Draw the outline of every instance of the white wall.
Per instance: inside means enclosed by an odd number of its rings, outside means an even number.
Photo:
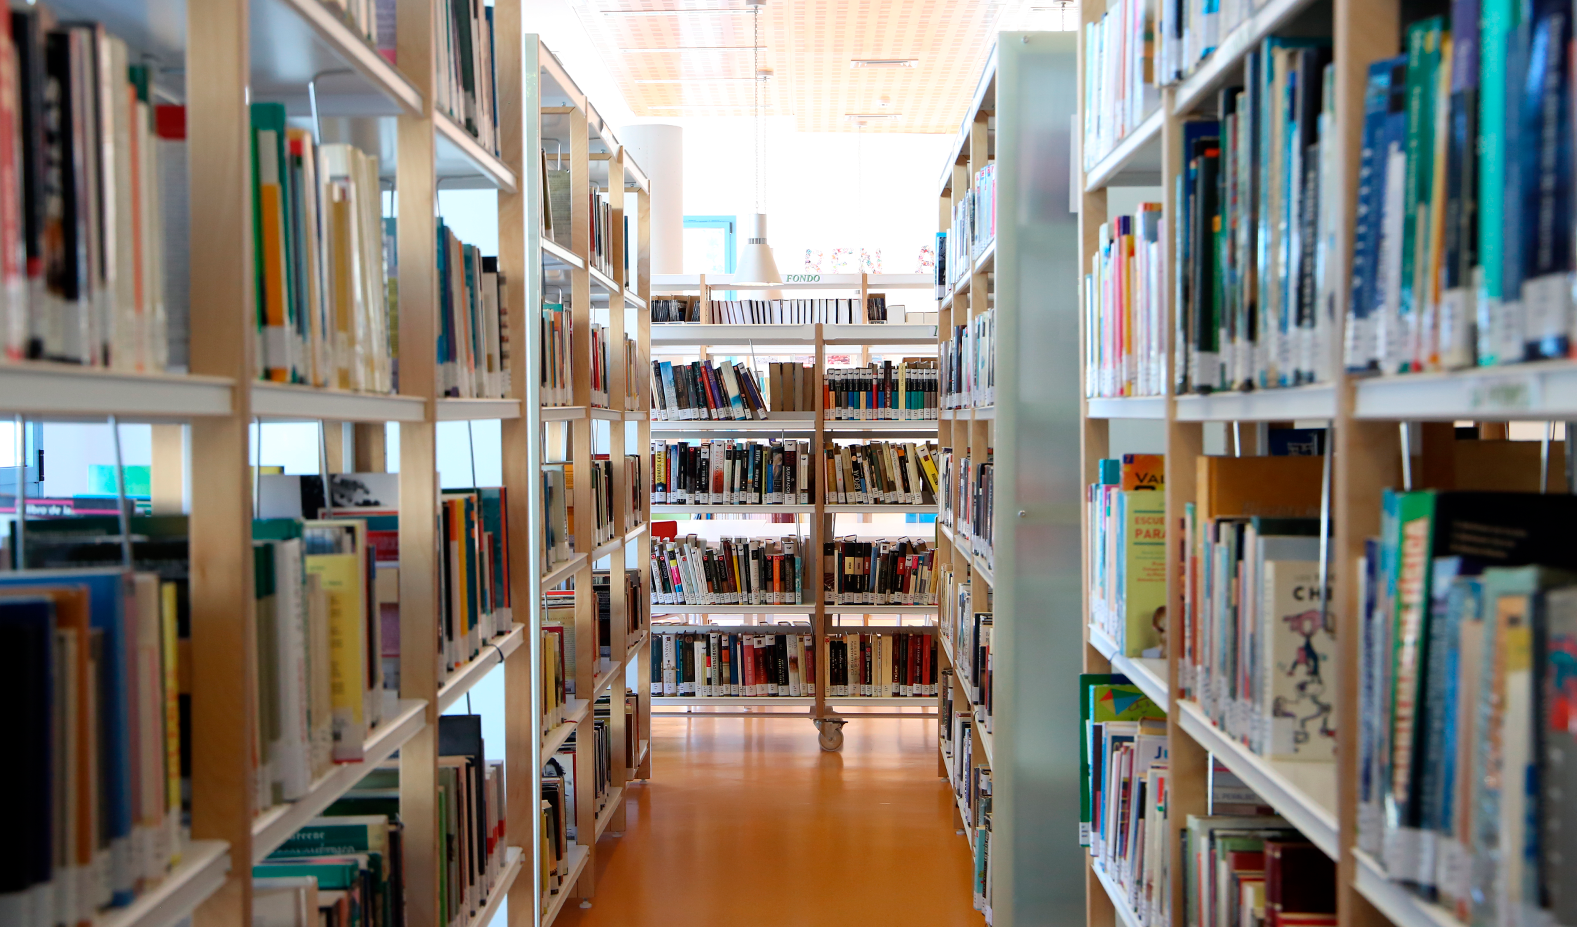
[[[882,251],[882,271],[888,273],[916,273],[920,248],[933,242],[937,224],[936,186],[950,142],[950,136],[880,133],[802,133],[792,130],[792,117],[769,118],[763,170],[765,181],[764,211],[769,215],[769,238],[780,273],[800,272],[807,248],[822,252],[822,272],[831,273],[834,248],[849,248],[853,252],[847,272],[855,272],[859,248]],[[685,215],[734,215],[743,222],[755,209],[755,166],[752,144],[752,122],[749,118],[709,117],[666,121],[684,126]]]

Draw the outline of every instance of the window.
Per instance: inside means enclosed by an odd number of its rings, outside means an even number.
[[[732,216],[685,216],[684,221],[684,272],[691,274],[732,274],[736,268],[736,218]],[[730,290],[721,298],[736,299],[736,294]]]

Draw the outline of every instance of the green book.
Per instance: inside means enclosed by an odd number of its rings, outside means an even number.
[[[1417,22],[1407,30],[1406,114],[1404,204],[1398,327],[1381,350],[1389,359],[1386,372],[1407,372],[1413,368],[1412,332],[1417,327],[1427,290],[1425,281],[1418,279],[1428,264],[1417,260],[1418,236],[1428,236],[1428,211],[1436,205],[1431,202],[1434,167],[1435,102],[1441,53],[1443,19],[1437,16]]]
[[[1501,301],[1517,299],[1517,294],[1504,293],[1504,231],[1508,158],[1506,147],[1508,121],[1517,117],[1506,109],[1510,83],[1516,78],[1508,72],[1508,52],[1521,17],[1519,0],[1482,0],[1480,23],[1479,161],[1478,212],[1479,265],[1483,275],[1478,301],[1478,365],[1500,364]]]

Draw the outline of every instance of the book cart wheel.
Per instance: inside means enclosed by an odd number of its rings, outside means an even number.
[[[842,726],[846,723],[844,719],[819,719],[815,721],[819,731],[819,744],[824,751],[833,752],[840,750],[843,744]]]

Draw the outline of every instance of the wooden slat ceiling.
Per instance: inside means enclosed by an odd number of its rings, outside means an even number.
[[[768,0],[760,15],[760,66],[773,70],[773,78],[760,85],[766,115],[793,115],[798,132],[854,131],[856,125],[847,114],[895,113],[897,117],[868,121],[864,132],[949,133],[956,131],[973,91],[1007,0]],[[752,15],[740,0],[571,0],[612,70],[633,113],[652,117],[749,116],[753,111]],[[913,68],[850,69],[851,59],[917,59]]]

